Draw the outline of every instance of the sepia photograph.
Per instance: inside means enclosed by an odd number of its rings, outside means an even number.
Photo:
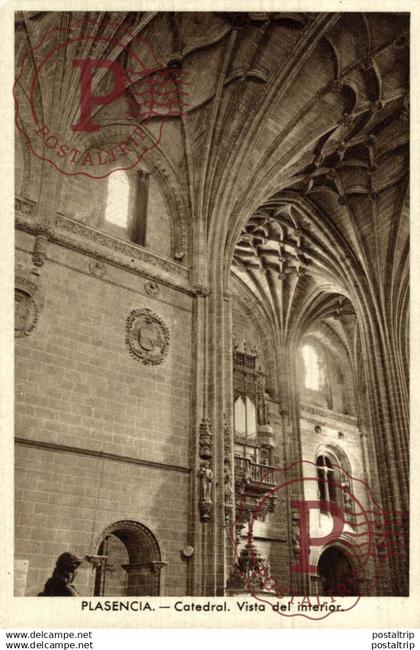
[[[82,610],[152,610],[163,596],[174,611],[266,611],[318,621],[355,608],[362,599],[410,596],[409,563],[409,178],[410,14],[405,12],[157,11],[15,11],[15,99],[15,303],[14,597],[79,597]]]

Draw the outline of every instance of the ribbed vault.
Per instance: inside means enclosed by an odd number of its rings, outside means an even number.
[[[407,50],[408,16],[400,14],[169,13],[116,12],[112,13],[18,12],[17,62],[30,50],[31,54],[17,87],[22,115],[31,108],[28,103],[35,72],[34,101],[42,121],[67,142],[86,152],[95,145],[105,147],[131,133],[134,125],[141,125],[153,146],[148,155],[148,165],[157,170],[161,181],[171,185],[172,192],[189,225],[203,219],[211,240],[220,230],[231,237],[233,247],[245,219],[281,188],[298,188],[332,216],[337,229],[345,230],[362,264],[366,265],[373,247],[384,249],[388,228],[375,225],[375,214],[380,213],[382,223],[393,223],[397,232],[391,241],[402,236],[397,227],[398,213],[405,194],[403,181],[407,165]],[[103,127],[99,142],[96,135],[69,131],[69,124],[77,115],[80,99],[76,68],[68,63],[75,57],[105,58],[128,66],[127,55],[142,59],[146,72],[140,80],[134,76],[122,97],[108,106],[96,107],[95,118]],[[150,77],[164,70],[175,71],[169,90],[170,103],[151,112],[132,109]],[[49,47],[81,31],[89,38],[62,49],[45,63],[43,44],[48,33]],[[33,168],[25,191],[36,200],[40,190]],[[99,95],[108,92],[109,79],[104,72],[92,90]],[[389,245],[375,269],[377,278],[384,273],[390,253]],[[44,163],[31,156],[31,168],[44,167]],[[369,219],[373,226],[367,233],[361,226]]]
[[[372,465],[381,468],[380,492],[384,508],[406,510],[408,495],[408,169],[409,15],[400,13],[162,12],[46,12],[16,12],[16,85],[19,176],[24,195],[36,205],[31,216],[53,227],[62,191],[62,177],[43,151],[34,151],[25,125],[33,112],[57,139],[78,150],[81,157],[94,151],[105,151],[140,128],[148,149],[143,162],[159,184],[181,234],[177,258],[189,265],[194,319],[192,347],[194,351],[191,430],[199,432],[202,422],[211,421],[216,437],[232,422],[231,309],[230,281],[256,319],[266,320],[258,331],[274,339],[273,389],[278,395],[287,461],[301,460],[294,374],[295,354],[303,336],[316,336],[350,358],[358,388],[358,421],[368,433]],[[223,445],[218,444],[213,470],[217,494],[214,526],[204,538],[197,520],[192,535],[197,553],[197,568],[191,578],[192,593],[222,594],[225,586]],[[119,97],[107,105],[96,105],[93,116],[101,128],[97,133],[72,130],[80,109],[80,72],[72,61],[98,59],[124,67],[127,83]],[[407,594],[403,561],[392,559],[393,594]],[[94,78],[92,90],[97,96],[108,94],[112,80],[105,70]],[[116,165],[124,168],[136,162],[131,153],[116,160]],[[65,173],[83,173],[83,168],[66,161]],[[146,91],[155,88],[158,99],[152,102]],[[132,61],[142,62],[134,75]],[[55,46],[54,57],[45,56]]]

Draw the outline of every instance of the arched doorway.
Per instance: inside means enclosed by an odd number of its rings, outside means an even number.
[[[355,596],[359,595],[359,581],[352,564],[346,555],[339,549],[335,547],[329,547],[321,554],[318,565],[319,583],[319,591],[320,595],[340,596]]]
[[[124,520],[117,522],[106,528],[101,535],[97,550],[98,563],[95,575],[94,596],[158,596],[160,592],[160,570],[168,563],[162,562],[160,548],[155,536],[146,526],[135,521]]]

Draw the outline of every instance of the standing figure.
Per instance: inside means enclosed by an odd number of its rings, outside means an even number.
[[[207,460],[206,462],[202,464],[200,468],[199,473],[201,480],[201,486],[200,493],[201,491],[200,497],[202,501],[208,502],[212,502],[212,491],[213,473],[210,468],[210,464]]]
[[[42,596],[78,596],[78,593],[72,583],[75,577],[77,569],[81,563],[81,560],[76,556],[68,552],[65,552],[58,557],[52,576],[45,582],[44,591],[37,595]]]
[[[209,521],[212,513],[212,495],[213,473],[210,466],[210,462],[207,461],[201,464],[198,474],[200,481],[199,487],[200,493],[200,500],[199,504],[201,519],[204,522]]]

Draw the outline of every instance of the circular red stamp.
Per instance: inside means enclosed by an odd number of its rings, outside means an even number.
[[[283,468],[261,466],[259,477],[245,474],[237,479],[236,518],[227,531],[233,547],[234,567],[228,582],[228,593],[249,594],[274,612],[287,617],[301,616],[313,620],[323,619],[334,613],[345,612],[354,608],[363,596],[380,596],[380,583],[384,584],[386,573],[383,569],[390,558],[406,559],[408,513],[399,511],[385,512],[366,481],[356,478],[338,464],[321,464],[304,461]],[[261,530],[267,517],[272,518],[280,505],[284,506],[284,517],[288,519],[288,527],[291,552],[288,558],[288,575],[285,581],[284,572],[271,570],[269,560],[261,553],[259,541],[265,536]]]
[[[16,110],[16,124],[33,155],[46,161],[63,174],[102,178],[117,170],[128,170],[136,166],[147,154],[161,144],[165,121],[182,115],[185,109],[186,83],[180,60],[175,58],[163,64],[159,60],[154,47],[134,30],[123,27],[120,22],[110,20],[104,25],[97,20],[78,21],[52,28],[38,37],[31,47],[23,47],[17,63],[17,74],[13,90]]]

